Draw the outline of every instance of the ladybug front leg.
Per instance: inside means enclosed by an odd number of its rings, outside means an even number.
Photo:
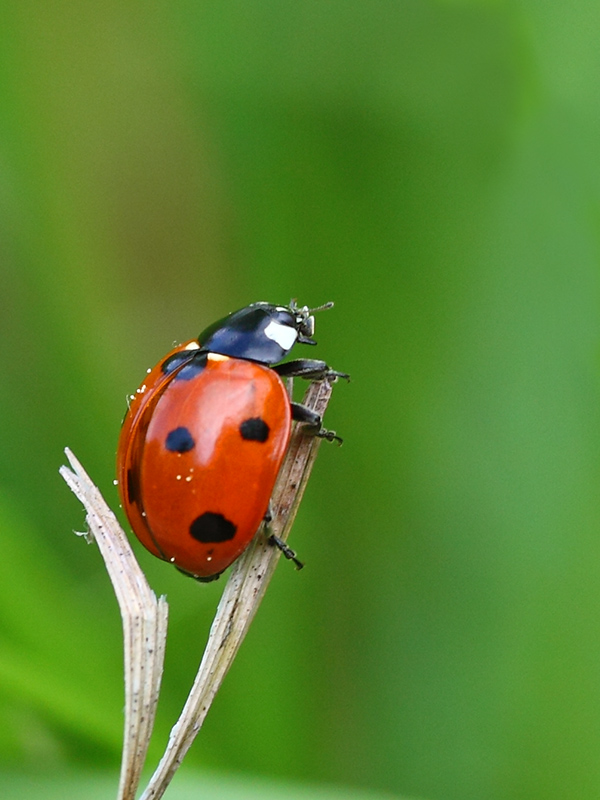
[[[337,440],[341,445],[343,441],[341,437],[337,436],[335,432],[327,430],[322,427],[322,418],[318,413],[299,403],[291,402],[292,418],[296,421],[304,423],[302,430],[304,433],[331,441]]]
[[[313,359],[297,359],[271,367],[279,376],[288,378],[295,377],[301,377],[308,380],[313,380],[317,381],[326,379],[330,380],[339,378],[350,379],[348,374],[331,369],[324,361]]]

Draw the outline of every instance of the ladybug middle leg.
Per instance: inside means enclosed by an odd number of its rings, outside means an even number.
[[[305,434],[319,437],[331,442],[335,440],[341,445],[344,440],[333,431],[327,430],[322,427],[322,418],[317,412],[299,403],[291,402],[292,419],[299,422],[304,423],[302,430]]]

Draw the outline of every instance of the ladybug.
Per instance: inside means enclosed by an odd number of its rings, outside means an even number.
[[[319,414],[290,400],[281,378],[299,376],[313,381],[348,376],[330,369],[324,361],[303,358],[278,365],[296,343],[314,345],[314,311],[332,306],[331,302],[317,309],[299,308],[293,300],[289,307],[258,302],[238,310],[205,329],[197,339],[177,346],[151,371],[132,397],[121,431],[117,455],[117,480],[122,504],[135,535],[152,554],[175,565],[181,571],[201,581],[215,580],[245,550],[268,515],[270,497],[290,440],[292,419],[305,423],[306,432],[331,440],[340,438],[323,428]],[[284,543],[271,536],[287,556],[302,566]]]

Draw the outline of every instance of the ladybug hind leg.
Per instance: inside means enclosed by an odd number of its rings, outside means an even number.
[[[274,534],[270,534],[268,537],[268,542],[278,548],[284,556],[284,557],[293,562],[297,570],[301,570],[305,564],[298,559],[295,551],[287,545],[284,541]]]
[[[287,559],[293,561],[298,571],[304,567],[304,563],[299,560],[295,551],[291,548],[279,537],[269,532],[269,524],[273,518],[273,510],[270,502],[263,519],[265,533],[268,542],[272,545],[277,547]]]

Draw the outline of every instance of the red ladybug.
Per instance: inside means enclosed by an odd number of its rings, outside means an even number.
[[[254,303],[211,325],[197,339],[174,348],[148,375],[131,400],[118,443],[117,476],[122,505],[136,536],[150,552],[200,581],[214,580],[246,549],[267,514],[270,497],[290,440],[292,418],[307,423],[307,432],[333,440],[335,434],[322,429],[320,415],[290,400],[280,376],[314,379],[345,377],[318,360],[302,359],[275,366],[297,342],[315,345],[313,309]]]

